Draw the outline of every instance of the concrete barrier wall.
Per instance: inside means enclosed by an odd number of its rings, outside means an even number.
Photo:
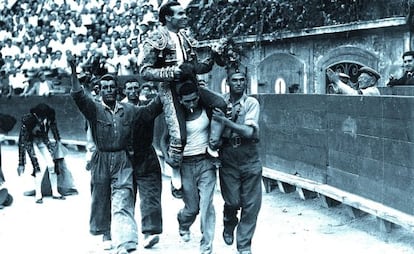
[[[45,103],[54,108],[56,112],[56,117],[58,126],[62,140],[68,143],[80,145],[84,145],[86,142],[86,133],[85,128],[86,120],[80,112],[70,95],[67,94],[63,95],[59,95],[47,97],[37,96],[31,96],[26,98],[22,97],[13,97],[9,99],[0,96],[0,113],[13,115],[17,119],[17,123],[11,131],[6,135],[17,138],[19,134],[21,121],[21,117],[30,111],[30,109],[39,103]],[[158,116],[155,122],[154,144],[156,148],[159,148],[159,141],[162,131],[164,123],[163,120],[163,116]]]
[[[285,94],[287,95],[264,94],[256,96],[260,102],[262,111],[260,120],[261,132],[260,149],[264,166],[273,169],[323,183],[378,202],[404,212],[414,215],[414,204],[411,200],[414,187],[414,97],[402,96],[363,97],[359,96],[321,95]],[[10,99],[0,98],[0,113],[12,114],[18,119],[37,103],[44,102],[56,109],[58,125],[62,138],[74,142],[85,143],[85,121],[69,95],[22,98],[16,97]],[[8,135],[18,136],[20,121]],[[157,128],[154,143],[158,143],[161,128]]]
[[[276,170],[296,175],[319,182],[330,185],[343,190],[375,201],[404,212],[414,215],[414,204],[410,201],[414,187],[414,98],[393,96],[370,97],[331,95],[309,95],[292,94],[288,95],[262,95],[258,97],[262,107],[261,122],[261,141],[260,146],[264,166]]]

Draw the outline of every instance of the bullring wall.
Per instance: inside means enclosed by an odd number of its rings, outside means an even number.
[[[394,96],[366,97],[356,96],[287,94],[283,95],[269,94],[257,95],[262,109],[260,120],[261,133],[260,150],[264,167],[298,176],[335,187],[380,203],[406,213],[414,215],[414,206],[411,195],[414,189],[414,97],[404,96]],[[61,136],[65,143],[84,144],[85,140],[84,119],[69,95],[46,97],[30,97],[26,98],[14,97],[10,99],[0,98],[0,113],[12,113],[18,119],[37,103],[44,102],[55,108]],[[18,136],[20,124],[16,125],[8,135],[14,137]],[[158,143],[158,138],[153,142]]]
[[[260,123],[261,127],[261,140],[260,147],[262,156],[263,166],[272,169],[329,185],[383,204],[414,216],[414,204],[406,201],[412,200],[411,193],[414,189],[414,97],[397,96],[363,97],[359,96],[315,95],[290,94],[288,95],[259,95],[262,110]]]

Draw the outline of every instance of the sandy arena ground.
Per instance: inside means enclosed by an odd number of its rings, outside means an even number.
[[[283,194],[276,189],[270,193],[263,192],[263,203],[252,248],[253,254],[271,254],[283,251],[293,254],[357,253],[370,254],[414,254],[414,233],[400,227],[394,228],[391,233],[379,233],[375,217],[369,215],[353,220],[342,205],[332,208],[324,208],[318,198],[304,201],[295,193]],[[75,179],[79,195],[69,196],[63,201],[45,198],[43,205],[35,204],[34,197],[25,197],[23,192],[33,188],[33,180],[30,174],[31,168],[29,163],[25,175],[18,177],[16,172],[18,160],[17,145],[2,145],[3,170],[7,181],[5,185],[14,198],[13,205],[0,210],[0,254],[19,254],[23,253],[42,254],[91,254],[110,253],[102,250],[101,237],[91,236],[88,231],[88,223],[90,199],[89,188],[89,173],[85,169],[84,154],[73,149],[66,159],[69,167]],[[141,244],[135,253],[150,254],[198,254],[200,234],[198,219],[192,227],[192,240],[187,243],[181,241],[178,232],[178,224],[176,220],[176,213],[182,206],[182,201],[173,198],[170,193],[168,176],[164,178],[163,207],[164,231],[159,244],[152,249],[144,249]],[[216,254],[232,254],[237,252],[235,246],[226,246],[222,239],[222,208],[223,202],[218,189],[215,198],[217,221],[214,248]],[[135,217],[140,221],[139,208]]]

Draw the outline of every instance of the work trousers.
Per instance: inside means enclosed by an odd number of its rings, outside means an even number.
[[[111,233],[113,245],[117,248],[124,247],[131,250],[135,249],[138,241],[137,227],[134,215],[133,177],[133,170],[126,151],[106,152],[97,151],[93,153],[91,160],[91,192],[92,198],[90,220],[90,232],[95,235],[107,233]]]
[[[262,177],[262,169],[255,145],[243,145],[235,148],[228,146],[220,150],[220,155],[222,166],[219,171],[220,184],[222,196],[225,202],[223,215],[224,225],[224,231],[232,235],[234,230],[237,226],[236,241],[237,239],[237,249],[240,251],[251,250],[251,244],[254,233],[256,227],[257,219],[261,207],[262,195],[262,187],[261,183]],[[238,219],[237,214],[241,208],[240,219]]]
[[[141,233],[150,235],[162,233],[163,227],[161,202],[162,182],[161,168],[158,159],[157,155],[153,147],[147,151],[138,155],[139,159],[134,161],[134,186],[135,202],[136,200],[137,190],[140,198],[141,224]]]
[[[184,208],[180,210],[177,216],[179,224],[179,231],[189,231],[190,226],[194,223],[196,217],[200,212],[200,227],[202,235],[202,238],[200,242],[200,253],[211,253],[215,229],[215,210],[213,204],[213,200],[216,181],[216,168],[206,156],[200,159],[196,157],[193,159],[184,157],[181,168],[182,186],[183,194]]]

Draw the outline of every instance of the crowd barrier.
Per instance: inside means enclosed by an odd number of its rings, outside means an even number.
[[[393,222],[414,229],[414,203],[411,196],[414,189],[414,97],[392,95],[373,97],[334,95],[276,94],[257,95],[261,108],[260,124],[261,128],[259,147],[264,168],[264,176],[286,183],[300,185],[306,189],[327,195],[342,202],[352,196],[357,198],[347,201],[359,208],[376,213],[383,218],[389,218]],[[85,120],[68,94],[59,96],[19,98],[21,97],[0,98],[0,113],[12,114],[18,119],[37,103],[44,102],[56,109],[56,116],[62,139],[67,143],[78,144],[85,144]],[[18,137],[20,122],[7,135],[13,137]],[[155,143],[159,142],[160,127],[156,131]],[[370,202],[383,208],[365,205]],[[365,200],[365,204],[359,198]]]
[[[64,94],[62,95],[56,95],[47,97],[39,96],[20,97],[14,96],[10,98],[0,97],[0,113],[12,115],[17,119],[17,123],[11,131],[7,133],[8,138],[17,141],[20,129],[20,125],[22,116],[30,112],[30,109],[39,103],[45,103],[54,108],[56,112],[56,119],[61,138],[64,144],[68,144],[82,146],[86,146],[86,121],[69,94]],[[154,142],[155,147],[159,149],[159,137],[161,134],[162,126],[162,122],[159,116],[156,121],[156,130]]]
[[[337,193],[331,192],[331,196],[342,201],[346,198],[340,192],[363,198],[367,203],[374,202],[377,207],[366,208],[367,211],[377,211],[381,205],[384,215],[379,217],[391,218],[398,217],[393,222],[414,230],[414,205],[411,194],[414,188],[414,97],[406,96],[390,96],[368,97],[358,96],[290,94],[286,95],[258,95],[262,110],[260,122],[261,128],[261,139],[260,146],[265,176],[286,182],[293,185],[295,181],[286,179],[296,179],[300,186],[308,186],[313,191],[327,191],[327,187],[336,189]],[[353,202],[359,208],[366,206],[361,201]],[[393,215],[387,214],[390,210],[395,211]]]

